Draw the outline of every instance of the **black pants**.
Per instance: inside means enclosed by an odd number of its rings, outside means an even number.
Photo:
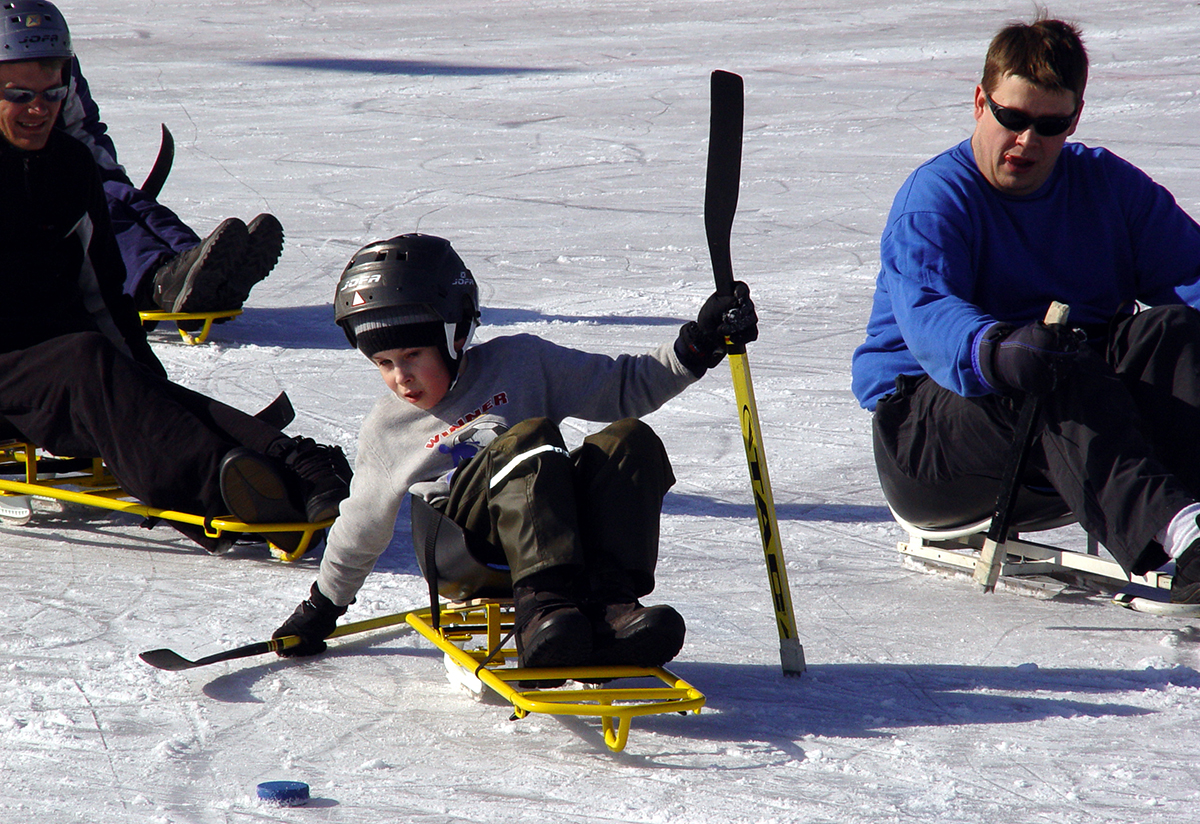
[[[1127,571],[1142,573],[1167,563],[1167,556],[1153,538],[1181,508],[1200,499],[1200,312],[1184,306],[1157,307],[1119,320],[1090,337],[1078,364],[1044,401],[1024,484],[1053,488],[1087,532],[1104,545]],[[890,504],[907,520],[935,522],[940,511],[950,523],[988,516],[994,507],[1014,433],[1020,401],[995,395],[964,399],[926,377],[900,377],[896,393],[881,399],[874,416],[876,465]]]
[[[124,355],[103,334],[87,332],[61,336],[19,351],[0,354],[0,427],[60,456],[101,458],[129,494],[150,506],[205,515],[220,515],[225,509],[219,489],[219,464],[227,451],[241,445],[263,453],[282,433],[252,416],[173,383]]]
[[[663,498],[675,480],[662,442],[649,426],[633,418],[619,421],[592,435],[576,451],[568,453],[556,424],[540,417],[513,426],[456,471],[443,513],[464,528],[471,551],[484,563],[508,563],[515,584],[528,575],[560,565],[584,568],[594,588],[610,576],[624,577],[637,597],[653,591],[658,549],[660,515]]]

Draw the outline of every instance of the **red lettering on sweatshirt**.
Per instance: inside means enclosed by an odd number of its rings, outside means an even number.
[[[506,392],[499,392],[486,401],[478,408],[460,418],[447,429],[427,441],[426,448],[433,449],[443,440],[470,422],[481,416],[486,412],[494,408],[507,404]]]

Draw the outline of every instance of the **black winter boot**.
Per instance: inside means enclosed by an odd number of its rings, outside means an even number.
[[[1171,603],[1189,604],[1200,603],[1200,541],[1196,541],[1176,559],[1172,583],[1170,599]]]
[[[230,306],[225,304],[226,283],[240,265],[246,251],[248,238],[247,227],[239,218],[228,218],[197,246],[183,252],[161,266],[153,277],[153,303],[167,312],[200,312],[239,308],[241,304]]]
[[[528,576],[514,587],[514,631],[519,661],[522,667],[572,667],[588,663],[591,657],[592,626],[579,606],[578,589],[574,581],[578,574],[573,568],[558,567]],[[543,687],[560,686],[563,680],[520,683]]]
[[[352,470],[341,448],[315,443],[312,439],[303,437],[291,438],[285,437],[273,443],[267,454],[279,460],[296,475],[300,483],[300,497],[303,501],[307,522],[314,523],[334,518],[338,513],[338,506],[349,494],[349,486],[352,476]]]
[[[233,516],[247,524],[296,523],[304,521],[304,516],[291,497],[283,468],[277,461],[244,447],[236,447],[223,458],[220,468],[220,486],[224,502]]]
[[[228,309],[241,308],[255,285],[267,277],[276,264],[281,254],[284,241],[284,230],[278,219],[273,214],[263,213],[251,220],[247,226],[247,240],[244,253],[238,265],[233,267],[223,285],[222,298]]]
[[[652,667],[661,666],[674,658],[682,648],[686,630],[684,619],[674,608],[665,605],[646,607],[640,603],[632,576],[612,559],[600,555],[594,557],[591,574],[592,594],[586,611],[593,624],[593,664],[606,666],[617,665]]]

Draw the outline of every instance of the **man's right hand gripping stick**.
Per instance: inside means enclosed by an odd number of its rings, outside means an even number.
[[[992,592],[999,577],[1004,558],[1001,548],[1007,539],[1024,468],[1041,408],[1041,395],[1028,391],[1023,400],[1010,456],[1002,479],[1001,490],[989,530],[974,571],[974,582],[985,592]],[[1043,322],[1048,327],[1061,327],[1065,325],[1069,312],[1069,306],[1056,301],[1051,304]]]

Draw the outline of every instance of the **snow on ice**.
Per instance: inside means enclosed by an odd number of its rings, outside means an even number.
[[[163,121],[175,134],[178,158],[161,197],[204,234],[225,216],[274,211],[288,231],[282,261],[238,317],[197,348],[159,331],[154,346],[176,380],[250,410],[287,389],[300,415],[290,430],[354,450],[358,425],[383,385],[332,324],[332,288],[350,253],[366,242],[414,229],[449,237],[482,282],[485,336],[530,331],[569,345],[615,353],[668,341],[712,289],[701,213],[711,69],[742,73],[747,89],[743,182],[733,241],[734,272],[751,283],[764,325],[750,356],[807,670],[802,678],[783,677],[729,379],[724,366],[650,418],[673,456],[679,483],[666,500],[660,583],[653,599],[675,604],[689,621],[689,639],[674,669],[709,696],[702,715],[636,720],[626,751],[610,754],[594,721],[531,716],[511,722],[505,707],[450,688],[439,653],[399,629],[353,637],[311,662],[258,658],[173,674],[147,668],[136,653],[165,645],[193,658],[267,637],[307,592],[318,559],[282,565],[256,546],[211,558],[163,526],[147,531],[127,517],[73,509],[0,531],[0,822],[397,822],[722,822],[1192,822],[1200,802],[1200,681],[1197,622],[1129,614],[1085,593],[1047,600],[976,593],[968,584],[903,569],[872,466],[868,418],[849,394],[849,355],[862,336],[876,271],[878,236],[895,189],[915,165],[970,133],[970,99],[988,39],[1001,24],[1036,12],[1031,2],[629,0],[437,0],[199,0],[187,3],[62,0],[86,74],[133,178],[149,170]],[[1200,7],[1184,0],[1059,0],[1048,11],[1082,24],[1095,62],[1078,141],[1109,146],[1165,183],[1193,215],[1200,215],[1200,130],[1196,86]],[[405,521],[347,619],[397,612],[423,602]],[[296,810],[263,806],[254,786],[274,778],[308,782],[314,800]]]

